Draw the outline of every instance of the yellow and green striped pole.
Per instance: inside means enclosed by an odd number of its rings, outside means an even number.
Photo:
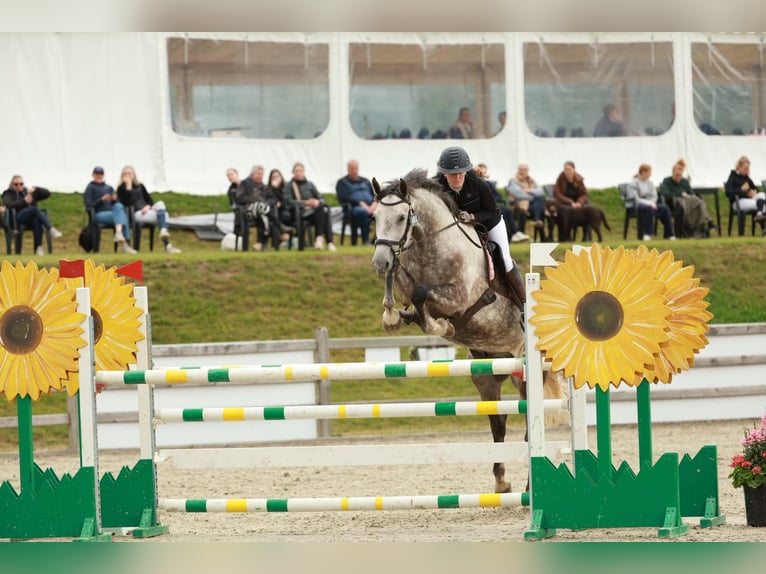
[[[176,408],[158,409],[154,419],[168,423],[191,422],[212,422],[317,419],[347,419],[370,418],[465,416],[505,414],[525,414],[527,410],[527,400],[507,400],[503,401],[484,401],[399,403],[279,406]],[[568,399],[545,399],[544,404],[545,412],[566,412],[568,408]]]
[[[462,494],[440,495],[356,497],[305,498],[207,499],[160,499],[158,508],[170,512],[203,513],[282,512],[366,511],[381,510],[444,509],[504,507],[529,506],[529,492],[513,493]]]
[[[505,375],[524,376],[525,359],[521,358],[504,358],[500,359],[477,359],[434,361],[410,361],[391,363],[332,363],[281,365],[259,365],[235,367],[190,367],[129,371],[97,371],[95,379],[97,384],[110,385],[212,383],[268,383],[288,381],[343,380],[405,378],[424,378],[481,375]]]

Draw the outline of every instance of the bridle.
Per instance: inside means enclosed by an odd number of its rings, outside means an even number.
[[[397,192],[393,192],[385,196],[392,195],[398,197],[398,201],[390,203],[383,203],[380,197],[379,205],[394,206],[404,203],[408,206],[408,214],[405,228],[401,237],[397,240],[378,238],[375,239],[375,245],[382,245],[387,246],[392,250],[395,260],[399,257],[402,252],[412,247],[414,241],[411,237],[410,230],[418,225],[418,214],[414,211],[411,202]]]
[[[379,205],[394,206],[404,203],[408,206],[408,214],[405,227],[401,237],[397,240],[378,238],[375,239],[375,245],[382,245],[387,246],[391,249],[395,259],[398,260],[401,253],[411,248],[419,240],[415,240],[412,236],[411,230],[419,225],[419,221],[418,214],[414,210],[410,201],[397,191],[393,191],[380,198]],[[480,244],[475,243],[462,227],[459,220],[456,217],[451,223],[429,234],[424,235],[423,239],[437,235],[452,227],[457,226],[466,238],[478,248],[483,248]],[[390,195],[397,196],[398,201],[390,203],[383,203],[382,199]]]

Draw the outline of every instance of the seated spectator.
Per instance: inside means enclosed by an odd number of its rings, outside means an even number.
[[[133,166],[127,165],[121,171],[121,182],[116,190],[120,202],[128,209],[132,209],[135,221],[141,224],[157,225],[160,229],[159,236],[163,243],[167,253],[180,254],[181,250],[173,246],[169,241],[168,218],[166,207],[163,201],[154,202],[143,183],[139,181]]]
[[[486,182],[491,190],[494,198],[502,213],[506,226],[508,241],[514,243],[527,241],[531,238],[518,228],[515,218],[508,202],[503,200],[502,196],[497,189],[496,182],[489,179],[488,168],[486,164],[479,163],[474,166],[473,170],[479,178]]]
[[[593,137],[617,137],[626,135],[621,118],[614,104],[608,104],[603,109],[603,115],[597,123],[594,129]]]
[[[553,195],[556,206],[560,208],[578,208],[588,203],[588,196],[587,189],[584,183],[584,178],[577,172],[573,161],[566,161],[563,170],[559,175],[554,185]]]
[[[43,229],[50,230],[52,238],[58,239],[62,237],[61,232],[51,225],[47,216],[37,207],[37,202],[49,198],[50,190],[40,187],[25,187],[23,177],[15,174],[11,179],[9,186],[2,194],[3,206],[3,215],[7,208],[16,209],[16,220],[19,225],[31,225],[33,230],[34,253],[39,256],[44,255],[42,244]]]
[[[696,238],[709,237],[710,233],[716,226],[709,215],[707,205],[704,199],[693,193],[688,178],[682,177],[687,165],[683,159],[679,159],[673,166],[671,175],[663,179],[659,192],[674,215],[674,227],[679,236]]]
[[[118,200],[118,196],[113,187],[105,182],[105,173],[103,167],[95,166],[92,173],[92,180],[86,187],[83,198],[86,209],[94,209],[95,217],[99,224],[115,227],[114,241],[119,244],[122,252],[134,254],[138,252],[130,246],[130,229],[128,217],[123,203]]]
[[[730,198],[739,198],[739,209],[744,212],[756,211],[755,220],[761,224],[762,230],[766,234],[766,227],[763,226],[766,219],[765,211],[766,207],[766,195],[763,191],[759,192],[756,185],[750,177],[750,166],[751,162],[747,156],[743,156],[738,159],[735,168],[730,173],[725,185],[725,193]]]
[[[577,172],[573,161],[566,161],[563,170],[559,175],[554,185],[553,193],[554,209],[552,217],[558,221],[559,227],[559,232],[560,236],[562,232],[562,222],[571,220],[566,211],[570,209],[579,209],[588,203],[588,195],[583,176]],[[569,226],[564,224],[565,235],[569,234]],[[563,241],[569,241],[569,236],[558,238]]]
[[[526,218],[531,214],[534,227],[542,229],[544,225],[545,195],[543,190],[529,174],[528,164],[522,163],[518,165],[516,176],[510,179],[507,189],[509,198],[513,197],[516,203],[517,209],[519,213],[519,227],[523,230],[526,224]]]
[[[283,229],[287,228],[293,231],[294,222],[292,221],[293,215],[285,198],[284,192],[285,180],[280,170],[276,169],[272,169],[269,174],[268,182],[264,194],[266,200],[276,212]]]
[[[471,116],[471,110],[467,107],[461,107],[456,121],[450,126],[449,130],[450,138],[472,139],[476,137],[474,129],[474,125]],[[461,135],[452,135],[458,133]]]
[[[495,135],[496,135],[501,132],[504,128],[506,123],[507,117],[507,113],[506,111],[503,111],[499,112],[497,117],[499,125],[499,127],[495,133]]]
[[[352,229],[351,244],[356,245],[356,229],[361,230],[362,245],[369,245],[370,220],[377,206],[371,182],[366,178],[359,175],[359,164],[355,159],[347,162],[347,175],[339,179],[336,184],[336,194],[340,203],[349,203],[351,208],[351,223]]]
[[[273,249],[278,250],[282,242],[288,241],[293,229],[283,224],[280,220],[278,211],[272,208],[272,204],[266,198],[266,187],[263,178],[265,170],[262,165],[255,165],[251,170],[250,176],[241,182],[235,194],[236,203],[244,209],[249,220],[260,225],[259,241],[254,245],[254,250],[259,251],[263,250],[265,238],[270,236]]]
[[[286,193],[286,198],[290,205],[299,205],[302,209],[302,215],[304,222],[314,226],[316,231],[315,248],[320,250],[326,247],[330,251],[337,251],[333,241],[332,226],[329,208],[314,184],[305,177],[305,167],[301,162],[296,162],[293,167],[293,175]]]
[[[637,218],[638,224],[641,228],[640,233],[644,241],[650,241],[653,230],[655,217],[662,222],[664,229],[664,239],[676,240],[674,233],[670,209],[667,205],[658,203],[658,195],[654,185],[650,178],[652,170],[649,164],[640,164],[638,173],[628,184],[628,196],[636,200],[637,208]]]

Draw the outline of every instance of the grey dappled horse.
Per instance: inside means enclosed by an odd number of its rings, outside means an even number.
[[[466,346],[474,358],[523,357],[525,348],[525,340],[520,309],[508,297],[496,295],[490,286],[486,255],[475,227],[458,223],[456,202],[434,180],[427,177],[424,169],[414,169],[400,180],[389,183],[382,191],[377,181],[372,179],[378,205],[374,214],[376,225],[376,246],[372,262],[377,274],[385,276],[383,327],[389,333],[400,328],[402,322],[418,324],[425,333],[441,336],[454,343]],[[507,375],[476,375],[471,377],[483,400],[501,400],[501,385]],[[506,415],[489,415],[490,426],[494,442],[503,442],[506,434]],[[505,479],[505,466],[501,463],[494,463],[495,492],[510,492],[510,484]],[[546,376],[545,396],[562,397],[561,375]],[[526,399],[526,389],[522,379],[511,377],[522,399]],[[394,285],[404,307],[414,306],[413,310],[395,309]]]

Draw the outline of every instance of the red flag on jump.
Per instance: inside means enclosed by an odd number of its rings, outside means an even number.
[[[75,278],[80,277],[84,278],[85,274],[84,259],[70,261],[68,260],[59,260],[59,275],[63,278]]]
[[[138,280],[139,282],[143,283],[143,279],[142,260],[139,260],[132,263],[117,268],[116,271],[118,274]]]

